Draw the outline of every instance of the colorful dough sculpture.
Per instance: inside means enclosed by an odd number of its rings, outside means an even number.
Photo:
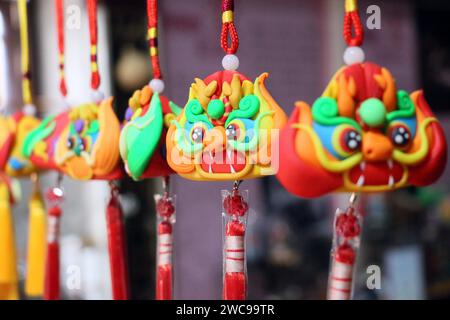
[[[203,80],[196,78],[190,89],[189,100],[180,115],[172,122],[167,135],[167,161],[172,169],[182,176],[192,180],[212,181],[219,180],[241,180],[274,174],[270,154],[272,146],[278,142],[272,139],[273,129],[281,129],[287,120],[284,113],[268,92],[264,83],[269,74],[264,73],[252,81],[240,73],[230,70],[225,70],[214,73]]]
[[[56,115],[48,116],[40,123],[38,127],[31,131],[27,136],[24,142],[22,150],[22,154],[39,168],[45,170],[58,170],[60,169],[55,159],[56,149],[57,142],[63,131],[69,124],[69,118],[68,111]]]
[[[93,103],[86,104],[72,109],[68,114],[69,118],[68,125],[64,128],[55,148],[55,158],[57,165],[61,168],[63,172],[75,179],[82,180],[100,179],[105,180],[113,180],[119,178],[122,173],[120,164],[119,149],[120,124],[114,112],[112,105],[113,99],[110,98],[103,101],[99,104]]]
[[[0,116],[0,171],[4,173],[6,166],[14,141],[14,137],[7,117]]]
[[[162,177],[163,195],[155,195],[157,232],[156,245],[156,272],[155,299],[160,300],[169,300],[173,299],[174,270],[172,253],[174,246],[173,238],[175,218],[175,196],[170,194],[170,175],[174,173],[167,163],[166,158],[166,136],[168,128],[175,117],[179,115],[181,109],[162,95],[165,87],[160,63],[158,45],[159,40],[158,29],[158,0],[147,0],[147,30],[149,46],[149,52],[152,68],[153,77],[149,84],[136,91],[130,99],[128,108],[125,115],[125,124],[120,137],[120,152],[127,174],[135,180],[158,177]]]
[[[152,90],[148,84],[140,90],[137,90],[129,100],[129,106],[126,112],[125,119],[126,123],[122,130],[120,137],[120,153],[125,166],[126,172],[135,180],[139,180],[154,177],[168,176],[173,172],[166,162],[166,132],[172,121],[180,113],[181,109],[162,95]]]
[[[387,69],[370,62],[364,62],[347,66],[338,71],[321,97],[317,99],[311,107],[306,102],[297,102],[287,126],[282,130],[280,150],[280,168],[277,177],[290,192],[303,197],[317,197],[333,191],[360,192],[379,192],[392,190],[410,185],[417,186],[425,186],[437,180],[444,170],[447,150],[444,132],[425,99],[423,91],[417,91],[410,94],[397,88],[395,80]]]
[[[364,29],[360,19],[356,0],[346,0],[343,32],[344,38],[348,46],[344,54],[345,66],[338,71],[322,95],[310,106],[304,102],[297,102],[287,125],[281,132],[280,167],[277,177],[287,190],[298,196],[312,198],[336,191],[352,192],[346,210],[336,209],[335,215],[327,298],[331,300],[347,300],[352,298],[354,272],[360,244],[363,218],[355,204],[359,193],[391,191],[405,186],[426,186],[437,180],[444,170],[447,157],[447,148],[443,130],[431,111],[421,90],[411,93],[399,89],[389,70],[371,62],[365,62],[365,54],[361,47],[364,36]]]
[[[1,120],[4,124],[0,130],[2,138],[1,145],[1,163],[4,163],[4,170],[9,176],[16,177],[21,177],[30,176],[32,173],[37,171],[37,167],[25,156],[22,153],[23,146],[29,133],[41,124],[39,119],[31,115],[27,115],[21,111],[14,114],[5,120]],[[5,163],[6,158],[7,156],[7,160]]]
[[[89,180],[93,179],[112,180],[120,177],[122,173],[120,165],[119,148],[120,124],[112,107],[113,98],[109,98],[99,104],[89,103],[76,107],[57,116],[47,117],[38,128],[29,134],[24,145],[23,152],[27,156],[40,167],[51,169],[58,169],[73,178],[79,180]]]

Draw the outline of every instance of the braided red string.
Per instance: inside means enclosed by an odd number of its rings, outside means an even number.
[[[153,72],[153,79],[162,79],[162,74],[160,66],[159,56],[158,49],[158,10],[157,0],[147,0],[148,29],[149,34],[148,35],[150,53]],[[151,36],[151,31],[154,27],[154,37]]]
[[[98,37],[97,14],[97,0],[87,0],[88,11],[89,23],[90,39],[91,49],[91,85],[92,89],[97,90],[100,85],[100,77],[98,69],[98,55],[97,51]]]
[[[64,16],[63,9],[64,5],[63,4],[64,0],[55,0],[56,19],[57,29],[58,48],[59,52],[59,61],[60,79],[60,83],[59,85],[61,94],[65,97],[67,94],[67,88],[65,78],[65,54],[64,31]]]
[[[364,30],[359,15],[357,11],[346,12],[344,19],[344,24],[343,33],[344,39],[348,46],[361,46],[363,42],[364,36]]]
[[[234,54],[237,52],[239,45],[239,39],[235,25],[233,21],[228,22],[222,22],[222,28],[220,40],[222,49],[228,54]],[[234,0],[222,0],[222,14],[227,11],[234,12]],[[229,40],[231,40],[231,44],[230,46]]]

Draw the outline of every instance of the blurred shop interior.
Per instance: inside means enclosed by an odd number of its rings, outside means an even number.
[[[355,299],[450,299],[450,170],[448,166],[439,182],[428,188],[410,188],[389,193],[362,196],[361,203],[365,218],[355,291]],[[236,22],[241,43],[239,54],[242,72],[252,77],[269,71],[268,90],[289,115],[296,101],[301,99],[310,103],[320,95],[334,72],[341,65],[345,44],[342,38],[343,1],[329,0],[246,0],[236,2]],[[242,188],[249,190],[251,210],[249,220],[248,245],[249,299],[325,299],[334,210],[348,201],[348,194],[338,194],[306,201],[291,195],[273,177],[243,182]],[[367,17],[364,9],[374,4],[381,8],[381,30],[367,30],[364,48],[368,59],[390,69],[401,89],[412,91],[422,87],[432,108],[440,119],[450,142],[450,45],[449,30],[450,2],[433,0],[421,1],[399,0],[393,1],[365,0],[360,2],[362,19]],[[222,284],[222,227],[220,190],[232,188],[232,183],[198,183],[174,177],[172,187],[177,197],[177,220],[175,228],[175,299],[220,299]],[[223,54],[220,47],[220,2],[205,0],[160,0],[160,53],[166,88],[165,93],[182,107],[187,100],[189,86],[195,77],[204,77],[220,68]],[[66,299],[111,299],[105,220],[105,211],[109,190],[106,182],[77,182],[65,177],[63,184],[67,196],[63,206],[61,283],[65,283],[67,267],[75,265],[80,267],[82,283],[77,290],[62,290]],[[104,0],[99,3],[99,57],[103,92],[115,96],[116,113],[122,119],[132,92],[152,79],[146,39],[147,25],[144,0]],[[153,194],[161,189],[161,179],[138,182],[126,179],[120,182],[121,198],[125,211],[132,299],[154,299],[155,219]],[[42,115],[57,113],[64,104],[58,90],[57,47],[53,1],[31,1],[29,8],[33,73],[37,105]],[[9,114],[21,107],[19,30],[16,1],[0,0],[0,107]],[[85,0],[66,0],[66,8],[80,8],[81,24],[66,29],[66,68],[70,105],[89,99],[89,38]],[[20,277],[24,277],[26,252],[27,210],[24,202],[14,208]],[[373,264],[381,267],[381,290],[367,289],[367,268]],[[43,176],[43,185],[49,187],[57,175],[50,173]],[[22,181],[24,199],[30,191],[29,181]]]

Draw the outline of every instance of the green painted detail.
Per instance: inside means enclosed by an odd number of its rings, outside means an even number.
[[[54,122],[55,116],[54,115],[45,118],[37,128],[30,132],[26,138],[25,137],[24,143],[22,148],[22,152],[23,156],[29,158],[31,155],[35,146],[38,142],[43,140],[53,133],[56,127],[56,123]]]
[[[124,148],[128,151],[125,153],[129,172],[133,179],[138,180],[144,172],[160,141],[164,121],[161,101],[158,93],[154,93],[151,100],[149,109],[144,116],[135,119],[127,124],[123,133],[125,137],[125,145],[120,148]],[[121,153],[123,155],[123,149]]]
[[[169,101],[169,105],[173,114],[175,114],[177,116],[181,113],[182,109],[183,108],[181,108],[177,105],[171,101]]]
[[[312,113],[314,121],[322,125],[329,126],[335,126],[343,124],[348,124],[360,130],[361,130],[361,126],[354,120],[350,118],[346,117],[339,116],[339,112],[337,103],[335,99],[327,97],[321,97],[316,100],[313,105],[312,109]]]
[[[239,109],[232,111],[228,117],[227,121],[226,122],[225,127],[227,127],[230,122],[234,119],[236,118],[240,118],[249,119],[256,115],[260,109],[260,101],[258,97],[254,95],[248,95],[241,99],[239,103]]]
[[[207,112],[209,116],[213,119],[217,120],[221,118],[224,115],[225,111],[225,106],[223,102],[223,101],[216,99],[213,100],[212,99],[208,105]]]
[[[264,117],[272,115],[274,113],[271,111],[267,111],[260,114],[259,114],[257,118],[255,120],[255,125],[253,129],[253,136],[252,140],[246,143],[240,142],[233,140],[228,141],[232,148],[241,152],[246,152],[250,150],[253,150],[257,148],[259,142],[260,126],[261,121]]]
[[[397,93],[397,100],[398,110],[393,111],[387,114],[387,121],[391,121],[397,118],[410,118],[414,116],[415,114],[415,106],[409,95],[406,91],[400,89]]]
[[[386,120],[386,109],[384,105],[380,100],[375,98],[370,98],[372,99],[368,99],[361,104],[359,111],[360,116],[362,121],[370,127],[375,128],[380,126],[384,124]]]
[[[185,110],[185,114],[187,119],[190,123],[195,123],[200,121],[208,123],[212,124],[211,123],[207,116],[204,112],[203,108],[200,103],[197,99],[193,99],[187,103]]]
[[[88,134],[94,134],[100,131],[99,121],[98,120],[94,120],[90,122],[89,127],[87,133]]]

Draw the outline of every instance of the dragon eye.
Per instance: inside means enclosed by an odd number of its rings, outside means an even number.
[[[75,138],[73,137],[68,137],[67,140],[66,147],[69,149],[73,149],[75,145]]]
[[[341,146],[343,150],[349,153],[351,153],[360,149],[361,145],[362,138],[360,133],[354,129],[348,128],[342,132],[341,139]]]
[[[237,140],[239,136],[240,132],[239,126],[238,125],[233,123],[233,124],[228,125],[228,126],[226,129],[226,135],[228,140]]]
[[[402,148],[409,146],[412,136],[411,138],[411,133],[409,129],[404,125],[393,125],[389,130],[389,135],[393,144],[397,147]]]
[[[205,135],[205,130],[203,127],[199,126],[200,127],[195,127],[191,132],[191,138],[194,143],[202,143]]]
[[[87,143],[86,145],[86,140],[82,138],[80,138],[79,141],[79,148],[81,151],[85,151],[86,149]]]

